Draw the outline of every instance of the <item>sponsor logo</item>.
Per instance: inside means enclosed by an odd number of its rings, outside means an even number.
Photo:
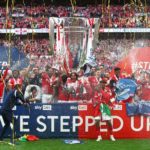
[[[115,105],[113,108],[113,110],[122,110],[122,105]]]
[[[52,110],[52,105],[43,105],[43,110]]]
[[[78,108],[78,110],[82,111],[86,111],[87,109],[87,105],[79,105]]]
[[[38,105],[37,104],[34,108],[36,109],[34,110],[42,110],[42,106]]]
[[[77,106],[70,106],[70,110],[77,110],[78,109]]]

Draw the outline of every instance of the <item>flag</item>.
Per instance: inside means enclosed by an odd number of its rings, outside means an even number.
[[[109,106],[105,104],[101,104],[100,107],[100,111],[102,115],[101,114],[102,117],[103,122],[105,120],[111,120],[111,112]]]
[[[130,79],[120,79],[116,84],[116,100],[118,101],[127,100],[129,97],[134,96],[137,86],[136,82],[134,80]]]
[[[26,28],[15,28],[15,34],[18,35],[26,35],[28,33],[28,29]]]

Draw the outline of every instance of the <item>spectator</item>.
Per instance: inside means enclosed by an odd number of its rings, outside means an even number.
[[[67,84],[67,80],[68,76],[65,74],[64,73],[61,77],[60,82],[59,80],[54,88],[54,91],[55,97],[57,100],[64,101],[68,101],[69,99],[69,93]]]
[[[52,100],[53,90],[52,83],[53,85],[52,80],[53,71],[52,68],[47,67],[46,72],[43,72],[42,75],[42,102],[45,103],[50,103]]]
[[[81,100],[83,95],[82,96],[83,92],[83,84],[82,86],[81,82],[79,82],[78,78],[78,74],[76,72],[72,72],[70,76],[70,79],[68,78],[67,84],[69,92],[69,100],[72,101],[77,101]]]
[[[14,89],[15,84],[18,82],[20,82],[22,85],[23,81],[21,77],[20,78],[20,74],[19,70],[15,70],[12,72],[12,77],[9,79],[8,83],[9,89]]]
[[[123,78],[121,74],[121,68],[117,67],[115,68],[114,69],[114,74],[112,78],[110,78],[116,82],[120,79]]]
[[[35,85],[28,85],[26,88],[24,96],[24,98],[27,102],[32,103],[37,103],[41,102],[41,91],[39,86]]]
[[[1,70],[0,75],[0,102],[2,102],[3,95],[4,91],[6,85],[5,80],[7,76],[8,72],[8,66],[4,72],[4,75]]]

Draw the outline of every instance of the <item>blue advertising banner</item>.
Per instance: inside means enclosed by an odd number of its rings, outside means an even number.
[[[78,135],[78,128],[77,130],[78,122],[78,112],[78,105],[74,103],[70,103],[72,104],[51,104],[53,105],[45,104],[34,104],[30,105],[30,112],[29,109],[22,106],[19,106],[15,108],[14,113],[16,117],[17,121],[17,131],[20,131],[16,133],[19,135],[28,134],[32,134],[37,136],[41,138],[51,138],[51,137],[55,138],[59,137],[66,138],[70,137],[75,139]],[[0,132],[3,124],[4,126],[4,123],[2,118],[0,115]]]
[[[140,113],[140,114],[148,116],[150,116],[150,102],[141,102]]]
[[[127,115],[130,116],[139,115],[139,104],[137,103],[127,103],[126,105]]]
[[[97,138],[98,134],[97,129],[95,125],[94,112],[94,108],[92,104],[87,104],[65,103],[61,104],[60,102],[56,104],[31,104],[30,109],[20,106],[16,107],[15,114],[16,119],[17,117],[17,133],[18,137],[19,137],[25,134],[32,134],[37,136],[40,138],[68,138],[66,139],[75,138]],[[127,116],[126,111],[126,104],[117,104],[117,107],[112,108],[112,117],[114,136],[117,138],[150,138],[149,129],[150,131],[150,121],[149,117],[139,115],[133,116],[138,113],[148,115],[150,110],[150,103],[142,103],[134,105],[127,104],[127,112],[130,106],[130,114],[132,117]],[[102,136],[109,139],[109,135],[108,131],[106,127],[106,122],[101,122],[101,128]],[[4,121],[0,115],[0,133],[3,125],[4,127]],[[6,134],[7,138],[10,134],[10,129]]]
[[[16,48],[14,47],[10,49],[10,53],[11,51],[10,55],[11,61],[10,59],[11,63],[11,68],[12,70],[17,69],[23,69],[23,68],[28,66],[29,65],[29,61],[27,57],[26,58],[25,54],[20,51]],[[4,69],[2,66],[5,64],[9,63],[8,62],[9,54],[8,56],[9,52],[9,48],[4,46],[0,46],[0,53],[1,51],[0,60],[0,69]]]
[[[137,103],[128,103],[126,104],[127,114],[129,116],[137,115],[141,115],[150,116],[150,102],[145,102],[141,101]]]

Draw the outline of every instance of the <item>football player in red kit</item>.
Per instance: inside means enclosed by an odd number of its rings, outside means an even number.
[[[93,99],[93,103],[95,108],[95,118],[97,129],[99,129],[99,130],[97,141],[101,141],[102,139],[101,132],[99,128],[100,124],[100,120],[105,121],[107,122],[108,128],[110,135],[110,139],[113,141],[115,141],[115,139],[113,135],[113,132],[111,120],[111,114],[110,107],[112,107],[112,102],[114,101],[114,97],[113,99],[111,91],[107,86],[106,88],[106,81],[102,80],[101,82],[100,80],[100,83],[97,87],[96,91],[95,91]]]
[[[95,91],[95,87],[98,85],[100,80],[101,80],[100,75],[100,71],[98,70],[96,71],[95,69],[93,72],[92,70],[91,76],[88,77],[88,80],[92,89],[92,93],[91,96],[93,97]]]

